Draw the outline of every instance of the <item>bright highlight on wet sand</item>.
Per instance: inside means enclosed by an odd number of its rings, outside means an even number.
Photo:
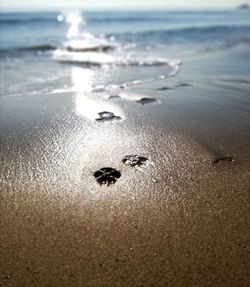
[[[248,207],[250,179],[250,126],[249,69],[250,18],[248,9],[177,11],[132,11],[80,12],[0,13],[0,70],[0,286],[222,286],[249,286],[248,256]]]

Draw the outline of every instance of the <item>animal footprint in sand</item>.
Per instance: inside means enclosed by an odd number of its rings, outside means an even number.
[[[236,160],[232,157],[221,157],[214,159],[212,163],[212,164],[216,165],[220,163],[221,162],[233,162]]]
[[[106,111],[105,111],[98,113],[99,117],[99,118],[96,119],[96,121],[108,121],[117,120],[121,120],[121,117],[114,115],[114,113]]]
[[[138,103],[143,104],[141,105],[150,104],[159,103],[161,102],[157,99],[155,98],[151,98],[146,97],[142,98],[136,101]]]
[[[115,169],[113,168],[108,167],[104,167],[94,173],[94,175],[97,181],[100,185],[104,185],[106,184],[108,186],[112,184],[116,183],[117,179],[121,177],[121,173]]]
[[[148,165],[150,162],[148,158],[142,156],[134,155],[127,155],[129,156],[125,156],[122,161],[125,165],[128,165],[134,167],[140,167],[144,165]]]

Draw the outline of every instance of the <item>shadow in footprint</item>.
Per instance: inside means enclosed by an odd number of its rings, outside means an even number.
[[[148,158],[142,156],[134,155],[127,155],[129,156],[125,156],[122,160],[122,162],[126,165],[128,165],[132,167],[140,167],[144,165],[145,165],[145,166],[149,164],[149,162],[150,162]]]
[[[99,116],[100,117],[95,120],[97,121],[108,121],[117,120],[121,120],[121,117],[114,115],[114,113],[106,111],[98,113]]]
[[[159,100],[154,98],[149,98],[146,97],[142,98],[136,101],[136,102],[141,104],[144,105],[149,104],[160,103],[160,102]]]
[[[173,90],[173,88],[167,86],[163,86],[165,87],[158,88],[157,91],[164,91]]]
[[[112,184],[116,183],[117,179],[121,177],[121,173],[115,169],[113,168],[108,167],[104,167],[94,173],[94,177],[95,177],[97,182],[101,185],[106,185],[108,186]]]
[[[175,88],[187,87],[191,87],[192,85],[188,83],[180,83],[176,85]]]
[[[179,83],[174,86],[175,87],[164,86],[157,89],[157,91],[169,91],[177,89],[175,88],[187,87],[191,87],[192,85],[188,83],[182,82],[184,83]]]
[[[211,162],[212,165],[219,165],[220,163],[227,162],[235,162],[235,159],[231,156],[225,156],[226,152],[221,150],[213,143],[207,138],[203,138],[201,134],[200,133],[192,132],[192,139],[196,141],[202,148],[210,154],[213,159]]]
[[[107,98],[111,100],[121,99],[122,98],[118,95],[111,95]]]
[[[217,165],[221,162],[235,162],[235,159],[232,157],[217,157],[219,158],[215,158],[212,163],[213,165]]]

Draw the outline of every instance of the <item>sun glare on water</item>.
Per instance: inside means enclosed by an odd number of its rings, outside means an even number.
[[[80,32],[80,26],[81,24],[84,25],[84,21],[82,16],[81,16],[79,12],[69,12],[66,16],[66,22],[70,25],[69,29],[67,33],[67,38],[70,39],[78,37]]]

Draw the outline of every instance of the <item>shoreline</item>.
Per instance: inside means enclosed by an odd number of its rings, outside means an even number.
[[[185,60],[181,74],[173,78],[140,87],[132,91],[121,91],[118,98],[108,99],[106,94],[87,94],[68,93],[15,97],[0,97],[0,157],[1,161],[0,174],[1,181],[0,204],[0,282],[6,286],[169,286],[246,286],[249,279],[247,245],[248,208],[250,175],[249,93],[250,81],[245,81],[250,72],[244,55],[249,55],[249,49],[234,49]],[[112,167],[122,173],[115,184],[109,186],[99,185],[93,174],[102,167]],[[121,160],[128,155],[140,155],[148,158],[152,164],[141,168],[126,166]],[[94,116],[109,109],[121,120],[97,122]],[[156,103],[143,105],[137,100],[144,97],[151,97],[161,100]],[[221,158],[233,159],[213,162]]]

